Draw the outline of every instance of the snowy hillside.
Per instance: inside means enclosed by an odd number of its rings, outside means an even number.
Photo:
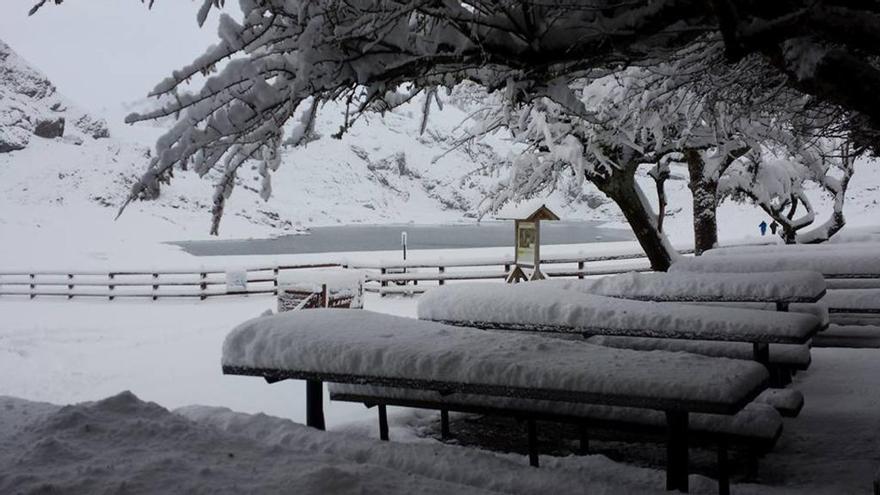
[[[105,122],[92,117],[76,107],[59,94],[55,86],[41,73],[31,67],[6,44],[0,39],[0,153],[5,153],[26,148],[34,137],[51,138],[61,138],[70,143],[81,143],[84,137],[93,139],[107,137],[109,133]]]

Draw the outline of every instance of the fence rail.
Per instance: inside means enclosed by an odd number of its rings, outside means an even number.
[[[271,294],[278,295],[278,276],[281,271],[336,267],[340,267],[339,263],[312,264],[267,266],[255,266],[240,270],[246,273],[246,287],[239,289],[228,286],[227,275],[230,270],[214,268],[206,269],[131,270],[102,272],[96,271],[69,271],[45,270],[0,272],[0,296],[26,296],[32,299],[39,296],[86,297],[97,297],[112,300],[119,298],[194,298],[205,299],[218,296]]]
[[[115,299],[120,298],[198,298],[202,300],[212,297],[238,295],[278,295],[279,272],[324,268],[350,268],[366,271],[364,290],[383,293],[410,293],[423,292],[427,287],[418,282],[432,282],[442,286],[448,281],[505,279],[513,266],[513,260],[507,256],[495,258],[438,260],[407,263],[355,263],[351,264],[329,263],[269,266],[259,265],[236,269],[246,273],[246,288],[232,288],[228,282],[228,273],[234,270],[220,268],[133,270],[102,271],[24,270],[0,272],[0,296],[15,296],[33,298],[44,296],[65,297],[69,299],[82,297]],[[550,277],[584,277],[614,274],[629,271],[646,271],[650,269],[645,256],[639,252],[597,256],[553,257],[542,260],[543,272]]]

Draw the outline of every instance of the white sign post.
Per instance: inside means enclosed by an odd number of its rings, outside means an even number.
[[[226,282],[226,292],[229,294],[247,292],[247,272],[244,270],[228,270],[225,272]]]
[[[407,257],[407,233],[408,232],[405,231],[401,232],[401,243],[403,255],[403,260],[405,261]]]

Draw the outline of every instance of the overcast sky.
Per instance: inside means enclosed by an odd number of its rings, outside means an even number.
[[[0,37],[31,64],[49,76],[64,94],[87,109],[95,112],[114,111],[120,103],[133,101],[143,97],[157,83],[176,69],[189,62],[217,40],[216,27],[219,12],[213,11],[204,28],[199,28],[195,19],[200,2],[185,0],[156,0],[153,9],[149,10],[138,0],[67,0],[58,7],[51,2],[31,18],[26,15],[35,0],[0,0]],[[237,13],[237,2],[227,2],[226,12]]]

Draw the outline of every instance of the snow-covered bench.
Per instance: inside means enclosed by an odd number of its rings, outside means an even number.
[[[824,300],[835,323],[874,325],[880,323],[880,289],[839,289],[829,291]]]
[[[488,329],[629,337],[748,343],[752,345],[752,358],[763,364],[769,363],[769,344],[805,344],[821,327],[821,321],[811,314],[761,311],[738,308],[635,301],[581,293],[534,283],[501,286],[475,283],[436,288],[419,299],[418,318],[456,325]]]
[[[596,295],[634,300],[661,302],[714,302],[737,303],[775,303],[778,309],[786,309],[790,303],[815,303],[823,297],[826,291],[826,282],[820,273],[806,271],[755,273],[669,273],[659,272],[639,273],[633,272],[591,280],[547,280],[535,282],[536,285],[576,291]]]
[[[826,294],[826,284],[821,274],[814,272],[795,271],[764,273],[628,273],[591,280],[546,280],[533,283],[537,287],[542,286],[596,295],[642,301],[720,304],[757,309],[774,309],[783,311],[810,312],[822,318],[822,328],[827,327],[828,317],[825,307],[816,303]],[[666,339],[635,341],[629,338],[611,338],[600,341],[618,347],[625,347],[630,343],[636,348],[647,350],[653,349],[680,350],[721,357],[743,358],[743,345],[701,341],[685,341]],[[809,345],[773,345],[782,348],[770,353],[768,364],[775,387],[790,384],[792,373],[810,367]]]
[[[663,441],[666,431],[666,419],[661,411],[623,407],[604,406],[476,395],[456,394],[445,396],[433,391],[332,383],[328,387],[331,400],[362,403],[368,407],[378,406],[380,419],[380,439],[389,440],[387,421],[382,419],[388,406],[408,407],[441,411],[441,436],[450,438],[449,412],[456,412],[511,417],[521,420],[536,420],[576,425],[579,429],[581,453],[587,453],[589,438],[594,433],[616,440],[643,441]],[[757,467],[757,458],[772,449],[782,432],[783,424],[781,416],[773,406],[753,401],[735,415],[694,414],[689,417],[689,445],[716,448],[721,493],[729,493],[729,479],[728,448],[742,451],[748,456],[751,469]]]
[[[443,395],[464,394],[636,408],[664,411],[668,433],[667,488],[687,491],[688,423],[690,414],[736,414],[766,388],[767,372],[759,363],[707,357],[684,353],[646,352],[619,349],[528,335],[488,332],[363,311],[322,309],[260,317],[239,325],[227,336],[223,348],[222,369],[225,374],[259,376],[271,382],[289,379],[307,379],[307,424],[323,428],[322,381],[432,391]],[[537,463],[534,420],[530,420],[530,461]]]
[[[709,250],[703,256],[680,259],[669,268],[671,273],[683,272],[714,273],[744,273],[794,271],[804,270],[821,273],[825,279],[829,289],[834,288],[878,287],[880,283],[880,250],[877,243],[861,243],[850,246],[841,244],[823,246],[781,246],[777,248],[761,249],[743,249],[721,250]]]

